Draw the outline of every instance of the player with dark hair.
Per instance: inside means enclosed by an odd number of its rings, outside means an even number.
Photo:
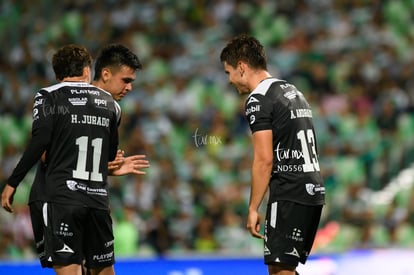
[[[35,96],[33,114],[32,137],[20,161],[9,178],[2,195],[2,207],[11,212],[15,189],[31,167],[37,162],[44,153],[45,176],[43,213],[45,244],[45,259],[52,261],[56,274],[81,274],[81,266],[83,259],[91,274],[114,274],[113,266],[114,262],[112,220],[110,215],[107,186],[108,162],[114,159],[117,153],[118,139],[117,125],[120,113],[118,105],[109,93],[90,84],[92,57],[84,47],[75,45],[68,45],[59,49],[53,57],[52,63],[56,78],[60,83],[39,90]]]
[[[142,69],[142,65],[137,55],[135,54],[125,46],[121,44],[110,44],[100,50],[95,62],[95,73],[92,84],[110,93],[116,101],[121,101],[125,95],[132,91],[132,83],[136,78],[136,74],[138,70]],[[136,155],[125,159],[126,160],[134,160],[135,168],[149,168],[148,161],[144,159],[146,155]],[[119,168],[119,163],[115,161],[116,162],[110,162],[108,167],[110,170]],[[133,170],[132,173],[139,174],[145,174],[145,172],[138,170]],[[124,151],[120,151],[119,154],[120,159],[122,160]],[[122,111],[119,105],[118,105],[120,112]],[[120,125],[120,119],[117,124]]]
[[[247,228],[253,237],[264,238],[264,259],[270,275],[286,275],[295,274],[298,262],[305,264],[312,247],[319,224],[324,200],[325,190],[319,167],[317,145],[311,109],[303,94],[292,84],[274,77],[268,72],[265,50],[258,40],[248,35],[241,35],[232,39],[224,48],[221,53],[220,58],[230,82],[240,94],[249,94],[246,100],[245,113],[252,132],[253,154],[251,190],[247,221]],[[265,221],[264,236],[260,232],[260,219],[259,208],[269,187],[269,195]]]
[[[124,46],[119,44],[111,44],[101,50],[95,63],[95,76],[92,84],[112,94],[114,99],[119,101],[125,95],[132,90],[132,83],[136,77],[136,71],[142,67],[141,63],[137,56]],[[29,201],[31,220],[37,252],[42,266],[45,267],[52,267],[52,262],[45,258],[44,247],[42,207],[45,200],[44,193],[45,171],[46,169],[44,161],[39,161],[34,181],[30,192]],[[118,176],[128,174],[133,174],[142,175],[146,173],[140,169],[150,167],[145,155],[137,155],[124,157],[124,151],[119,150],[115,160],[108,163],[109,175],[113,175]]]
[[[114,99],[118,101],[122,99],[126,94],[132,90],[132,83],[136,77],[136,71],[142,69],[142,65],[137,56],[126,47],[120,44],[111,44],[101,49],[98,55],[94,66],[95,70],[93,84],[111,93]]]

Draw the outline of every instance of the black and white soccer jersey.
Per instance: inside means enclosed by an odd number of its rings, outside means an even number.
[[[117,127],[120,117],[120,108],[109,93],[87,83],[77,82],[63,82],[38,91],[34,100],[32,134],[32,141],[36,144],[40,144],[42,148],[31,148],[30,144],[22,158],[22,167],[32,167],[35,162],[31,163],[24,160],[27,151],[31,151],[38,158],[33,160],[38,161],[41,154],[46,150],[45,171],[45,181],[44,190],[31,190],[37,192],[44,192],[42,196],[46,201],[69,204],[83,205],[95,208],[108,208],[107,175],[107,163],[115,158],[118,144],[118,136]],[[17,182],[19,177],[11,175],[11,182]],[[15,174],[21,174],[17,165]]]
[[[38,201],[44,201],[46,200],[45,195],[45,181],[46,165],[41,161],[39,161],[32,187],[30,191],[29,200],[29,205],[31,202]],[[117,124],[119,127],[121,116],[121,108],[117,102],[116,101],[114,102],[117,114]],[[36,107],[36,103],[34,107],[35,109]]]
[[[273,138],[273,169],[270,182],[270,200],[287,200],[309,205],[319,205],[324,203],[325,190],[319,167],[317,143],[312,118],[312,112],[309,105],[301,92],[297,90],[295,86],[290,84],[285,81],[274,78],[269,78],[262,81],[248,97],[245,106],[245,113],[252,132],[264,130],[272,130]]]

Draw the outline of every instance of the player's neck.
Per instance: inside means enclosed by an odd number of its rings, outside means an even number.
[[[92,82],[92,86],[93,85],[102,89],[103,89],[102,86],[103,88],[102,81],[100,80],[93,80]]]
[[[90,67],[87,66],[83,68],[83,72],[82,75],[78,76],[64,77],[62,80],[62,82],[84,82],[89,83],[91,82],[91,78]]]
[[[89,82],[87,77],[83,76],[78,76],[76,77],[66,77],[62,79],[62,82]]]
[[[256,71],[251,75],[250,80],[250,86],[252,92],[259,84],[259,83],[268,78],[272,77],[268,71],[264,70],[258,70],[260,71]]]

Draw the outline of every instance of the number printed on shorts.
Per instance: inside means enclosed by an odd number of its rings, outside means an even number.
[[[317,153],[316,152],[316,145],[313,131],[310,129],[305,130],[300,130],[297,134],[297,138],[300,140],[303,154],[303,158],[305,163],[303,165],[303,172],[309,172],[320,171],[320,170]]]
[[[98,138],[92,139],[91,144],[93,148],[92,171],[90,172],[86,170],[87,158],[88,154],[89,142],[89,138],[86,136],[82,136],[76,139],[76,143],[78,146],[78,156],[76,168],[73,172],[72,177],[78,179],[96,181],[102,181],[103,177],[99,170],[101,158],[102,146],[102,138]]]

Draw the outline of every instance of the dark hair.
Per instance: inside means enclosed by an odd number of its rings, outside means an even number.
[[[220,60],[222,63],[225,62],[233,67],[236,67],[238,62],[241,61],[246,62],[250,66],[255,69],[267,69],[267,64],[265,51],[263,46],[256,38],[243,34],[233,38],[226,46],[222,51],[220,55]]]
[[[62,80],[66,77],[74,77],[83,75],[83,69],[86,67],[90,67],[92,63],[92,56],[85,47],[78,45],[73,44],[69,44],[62,47],[53,55],[52,62],[52,66],[57,80]]]
[[[115,70],[119,69],[123,65],[127,66],[135,70],[142,69],[142,65],[138,57],[126,47],[120,44],[111,44],[101,49],[96,59],[95,68],[94,80],[99,80],[101,77],[102,69],[106,67],[110,67],[110,68]]]

